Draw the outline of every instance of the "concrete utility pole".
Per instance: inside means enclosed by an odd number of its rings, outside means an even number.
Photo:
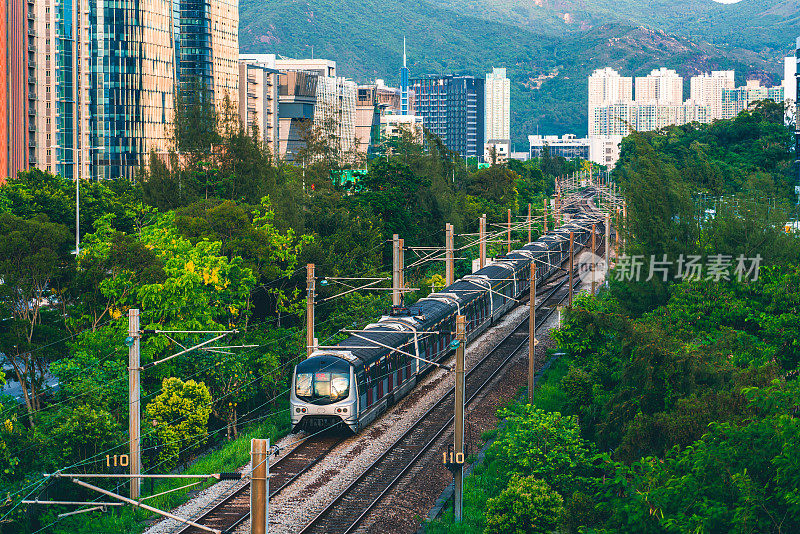
[[[446,268],[445,272],[446,276],[446,285],[449,286],[454,283],[454,249],[453,227],[451,223],[446,223]]]
[[[479,243],[479,250],[480,262],[479,264],[481,269],[486,266],[487,247],[486,238],[486,225],[487,221],[486,214],[482,214],[484,215],[480,218]]]
[[[622,227],[625,228],[625,229],[627,233],[627,202],[623,200],[623,216]],[[623,249],[625,248],[626,244],[625,236],[623,236],[622,243]]]
[[[597,249],[597,244],[596,240],[597,236],[597,225],[592,223],[592,295],[596,294],[594,290],[595,284],[594,272],[597,265],[596,253]]]
[[[507,231],[507,253],[511,253],[511,209],[507,209],[507,218],[508,222]]]
[[[456,319],[456,334],[459,344],[456,353],[455,413],[454,450],[456,457],[456,464],[454,474],[454,486],[455,490],[454,503],[455,522],[461,522],[463,509],[463,459],[465,455],[464,444],[465,412],[465,370],[466,316],[458,315]],[[460,452],[461,463],[458,461]]]
[[[617,229],[615,233],[615,239],[616,255],[619,256],[620,236],[620,210],[618,206],[616,209],[616,213]]]
[[[528,231],[528,243],[532,243],[532,206],[529,202],[528,207],[527,223]]]
[[[545,196],[544,201],[544,232],[547,233],[548,231],[548,208],[549,198]]]
[[[572,303],[574,268],[574,233],[572,230],[570,233],[569,258],[569,282],[568,305],[571,309]]]
[[[400,281],[400,268],[399,235],[394,233],[393,238],[393,265],[392,302],[393,306],[400,306],[401,302]]]
[[[306,314],[307,324],[307,335],[306,339],[307,345],[307,356],[310,357],[314,350],[315,322],[315,310],[314,306],[315,294],[315,264],[309,263],[307,266],[307,310]]]
[[[529,351],[528,374],[528,392],[529,404],[533,405],[534,398],[535,348],[536,343],[535,339],[536,323],[536,305],[535,301],[536,291],[536,269],[535,262],[532,261],[530,267],[530,275],[531,279],[529,303],[530,308],[529,321]]]
[[[141,397],[140,384],[140,338],[139,309],[129,309],[128,315],[129,323],[128,336],[133,339],[129,347],[129,362],[128,366],[129,376],[129,457],[131,475],[139,475],[141,471],[140,430]],[[141,479],[132,476],[130,483],[130,498],[137,501],[140,496]]]
[[[607,212],[605,218],[605,232],[604,245],[606,262],[606,266],[607,270],[610,269],[611,264],[610,261],[610,214],[611,213]]]
[[[403,305],[404,303],[404,290],[403,292],[405,286],[404,281],[404,239],[400,237],[399,242],[399,246],[398,250],[399,254],[399,288],[400,304]]]
[[[270,439],[251,439],[251,494],[250,498],[251,520],[251,534],[268,534],[268,527],[269,464],[268,460],[270,448]]]

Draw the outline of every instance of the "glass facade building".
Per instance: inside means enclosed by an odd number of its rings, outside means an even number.
[[[132,178],[151,151],[164,156],[172,146],[175,93],[179,85],[197,77],[208,87],[211,96],[220,104],[226,93],[235,107],[238,101],[238,4],[236,0],[35,0],[36,66],[31,78],[35,80],[35,116],[36,162],[40,167],[70,178],[111,179],[121,177]]]
[[[483,79],[470,76],[432,76],[413,79],[413,85],[415,96],[415,114],[423,117],[425,127],[432,133],[440,138],[447,147],[463,156],[475,157],[483,154],[484,140],[484,103],[485,96]]]

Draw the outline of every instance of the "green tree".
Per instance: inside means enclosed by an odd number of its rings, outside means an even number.
[[[0,322],[0,352],[3,356],[3,362],[11,367],[21,387],[31,426],[35,426],[33,415],[41,406],[48,360],[59,348],[52,342],[62,337],[63,323],[53,311],[63,294],[64,281],[71,262],[69,251],[71,239],[63,225],[47,222],[45,217],[26,221],[9,213],[0,214],[0,310],[8,320]]]
[[[205,443],[207,436],[207,427],[211,409],[212,399],[207,387],[202,382],[198,383],[193,380],[183,381],[175,377],[164,379],[161,392],[145,409],[145,420],[152,422],[161,447],[158,455],[159,469],[167,470],[173,467],[191,451],[196,450]]]
[[[594,484],[593,450],[591,444],[583,439],[575,417],[571,416],[563,416],[557,412],[546,412],[527,405],[515,405],[499,410],[498,415],[506,420],[506,429],[491,446],[489,458],[503,467],[507,473],[533,477],[545,481],[559,493],[569,495],[578,490],[584,490]]]

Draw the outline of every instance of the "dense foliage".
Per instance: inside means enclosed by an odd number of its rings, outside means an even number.
[[[775,105],[763,105],[730,121],[678,127],[627,137],[615,175],[628,204],[624,254],[646,257],[761,255],[759,276],[737,276],[735,260],[719,271],[696,277],[658,277],[622,278],[623,257],[611,272],[608,287],[597,296],[580,295],[553,336],[566,356],[547,374],[547,383],[536,393],[537,407],[516,403],[498,413],[505,421],[476,475],[468,480],[465,501],[479,512],[466,512],[464,526],[435,523],[433,532],[496,532],[495,524],[526,525],[521,532],[537,532],[528,518],[554,504],[531,501],[542,490],[521,492],[518,476],[542,481],[564,499],[562,521],[549,532],[621,533],[746,532],[774,533],[800,530],[798,488],[800,465],[797,460],[800,354],[800,243],[796,234],[786,234],[782,226],[792,214],[789,202],[794,171],[790,138]],[[511,494],[526,503],[512,513],[501,505]]]
[[[94,524],[86,515],[55,521],[59,509],[18,506],[24,496],[69,500],[93,497],[65,480],[44,480],[40,473],[66,469],[75,472],[105,472],[123,469],[109,460],[128,451],[128,312],[140,309],[140,328],[150,331],[141,336],[143,464],[145,472],[163,472],[192,462],[208,448],[233,443],[253,425],[266,424],[284,428],[287,382],[296,359],[304,354],[305,263],[316,263],[317,276],[387,276],[391,258],[390,239],[397,232],[408,246],[443,245],[445,222],[453,222],[457,233],[473,233],[483,212],[491,223],[505,222],[508,208],[516,216],[527,212],[528,202],[540,207],[545,193],[553,189],[554,176],[570,172],[579,166],[559,158],[480,169],[445,149],[439,139],[428,137],[426,149],[404,136],[388,145],[389,154],[364,163],[355,155],[336,154],[321,131],[308,127],[302,166],[278,161],[222,109],[219,114],[200,99],[187,99],[177,120],[176,153],[151,157],[135,182],[81,183],[80,251],[75,255],[75,183],[33,168],[0,187],[0,351],[11,396],[0,400],[0,490],[10,498],[0,507],[0,528],[24,533],[47,527],[54,532],[77,532]],[[372,321],[387,310],[387,293],[356,293],[330,300],[342,287],[320,287],[315,334],[322,344],[342,338],[341,329]],[[420,289],[406,296],[409,302],[442,285],[441,265],[427,262],[407,271],[406,284]],[[137,531],[144,514],[123,512],[96,520],[114,531]],[[358,184],[336,184],[344,160],[367,168]],[[170,357],[232,329],[236,331],[201,349]],[[476,250],[467,250],[457,266],[459,275],[468,271]],[[527,239],[527,232],[514,232],[514,240]],[[471,237],[457,237],[461,245]]]

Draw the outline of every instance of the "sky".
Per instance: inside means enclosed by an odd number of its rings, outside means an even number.
[[[742,0],[713,0],[718,3],[729,4],[730,4],[736,3]]]

